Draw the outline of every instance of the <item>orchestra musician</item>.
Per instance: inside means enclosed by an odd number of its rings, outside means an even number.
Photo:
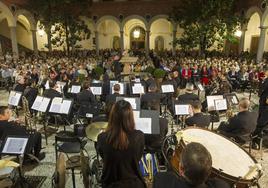
[[[17,83],[13,86],[13,90],[19,92],[23,93],[26,87],[25,84],[25,78],[23,76],[19,75],[17,78]]]
[[[148,104],[151,103],[155,103],[159,105],[160,105],[160,101],[162,97],[160,93],[157,92],[157,86],[156,84],[152,84],[148,87],[148,91],[147,93],[142,95],[141,98],[141,109],[148,109]]]
[[[106,106],[110,104],[110,103],[114,103],[116,102],[116,98],[120,96],[120,89],[121,89],[119,84],[115,84],[113,87],[113,89],[114,93],[112,94],[107,95],[106,98],[106,103],[105,101]]]
[[[129,188],[142,188],[147,187],[142,177],[141,173],[139,169],[139,161],[143,155],[144,147],[144,135],[141,131],[135,130],[135,125],[132,108],[130,103],[126,101],[121,100],[114,105],[109,118],[109,121],[107,130],[99,135],[97,141],[97,150],[103,160],[102,188],[107,188],[111,187],[122,188],[128,187]]]
[[[260,92],[259,107],[259,113],[257,123],[257,127],[255,131],[254,132],[254,136],[256,135],[260,135],[262,131],[266,129],[268,126],[268,115],[267,117],[268,111],[268,66],[265,66],[264,69],[265,74],[265,78],[260,88],[259,94]],[[259,145],[260,140],[259,139],[255,139],[254,142]]]
[[[56,97],[62,97],[62,94],[59,92],[57,90],[59,86],[56,84],[56,81],[50,80],[49,81],[49,89],[46,89],[43,94],[43,96],[48,98],[52,99]]]
[[[210,124],[210,116],[208,115],[206,115],[201,112],[202,106],[201,102],[199,101],[194,101],[191,105],[193,113],[193,116],[188,118],[185,120],[185,124],[188,126],[195,126],[204,128],[208,128]]]
[[[90,82],[88,81],[84,81],[81,92],[77,94],[77,102],[80,107],[78,111],[79,111],[79,115],[86,116],[86,113],[91,113],[95,114],[97,112],[93,109],[97,106],[97,102],[95,98],[95,97],[90,88]]]
[[[181,95],[178,97],[178,101],[188,102],[190,103],[194,101],[199,101],[199,99],[198,95],[197,95],[193,93],[194,87],[194,85],[192,83],[188,82],[186,85],[186,93]]]
[[[42,146],[42,137],[40,133],[39,132],[29,133],[27,131],[24,127],[20,126],[17,122],[11,121],[9,121],[11,118],[12,113],[10,109],[6,106],[0,106],[0,139],[2,143],[6,138],[8,136],[29,136],[29,140],[27,150],[26,148],[26,153],[31,154],[32,154],[38,158],[40,159],[41,157],[43,158],[44,156],[41,156],[40,153]]]
[[[227,137],[232,138],[238,143],[243,144],[250,140],[250,134],[255,130],[257,123],[257,114],[249,111],[250,103],[250,101],[246,98],[242,98],[239,103],[239,113],[235,116],[230,118],[228,123],[224,122],[221,123],[217,131]]]
[[[219,179],[209,178],[212,170],[212,159],[211,155],[207,149],[203,145],[199,143],[192,142],[185,147],[182,152],[180,160],[179,169],[179,176],[173,172],[168,172],[160,173],[155,176],[153,184],[153,188],[199,188],[231,188],[228,184],[223,181]]]
[[[38,89],[32,86],[36,85],[35,84],[35,81],[32,79],[27,79],[25,85],[26,85],[26,89],[24,91],[23,96],[27,99],[29,106],[29,108],[31,108],[38,94]]]

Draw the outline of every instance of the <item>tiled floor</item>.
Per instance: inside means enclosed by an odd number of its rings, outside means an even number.
[[[27,166],[27,169],[31,169],[32,170],[26,172],[26,175],[41,176],[46,176],[47,178],[44,183],[43,182],[42,188],[47,188],[51,187],[51,178],[55,169],[55,152],[53,144],[54,142],[54,137],[53,135],[49,137],[48,141],[48,145],[45,144],[45,140],[43,138],[43,146],[46,148],[43,150],[46,154],[45,160],[44,158],[39,165],[35,165],[29,166]],[[259,160],[260,156],[257,152],[255,156],[257,158],[259,163],[262,165],[263,169],[263,175],[259,182],[260,182],[261,187],[264,188],[268,187],[268,151],[265,151],[264,154],[263,160]],[[8,93],[4,91],[0,91],[0,105],[7,104],[8,94]],[[79,171],[77,171],[76,180],[76,187],[78,188],[83,188],[81,174],[80,176]],[[90,155],[94,155],[95,153],[94,147],[92,142],[88,141],[86,148]],[[72,187],[72,183],[71,174],[69,173],[67,177],[67,188],[71,188]],[[258,99],[255,95],[252,100],[252,104],[257,104]],[[246,96],[249,94],[245,93],[241,93],[243,94],[238,94],[239,97]],[[243,163],[241,160],[241,165],[243,165]]]

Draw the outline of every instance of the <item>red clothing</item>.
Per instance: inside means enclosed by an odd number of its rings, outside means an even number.
[[[206,70],[202,70],[201,73],[201,83],[204,85],[208,85],[209,83],[209,72]]]
[[[192,76],[192,71],[189,69],[182,69],[182,78],[186,79],[190,79]]]
[[[265,78],[265,73],[263,71],[258,73],[258,78],[261,83]]]

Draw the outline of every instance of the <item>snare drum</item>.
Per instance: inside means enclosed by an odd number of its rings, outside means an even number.
[[[235,186],[241,188],[245,188],[257,184],[259,179],[261,175],[261,167],[254,158],[249,155],[245,150],[238,145],[222,136],[210,131],[198,128],[187,128],[187,129],[180,131],[176,135],[177,139],[179,143],[170,161],[172,168],[178,173],[181,152],[186,145],[192,142],[196,142],[201,144],[205,146],[211,154],[212,158],[212,177],[217,177],[222,179]]]

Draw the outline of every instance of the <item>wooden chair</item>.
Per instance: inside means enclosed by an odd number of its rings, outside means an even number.
[[[64,153],[59,153],[58,159],[57,159],[55,172],[52,178],[52,187],[55,188],[65,188],[66,184],[66,170],[65,157]]]

